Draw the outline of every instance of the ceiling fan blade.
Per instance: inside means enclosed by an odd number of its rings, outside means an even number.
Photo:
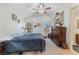
[[[47,10],[51,9],[51,7],[46,7],[43,9]]]

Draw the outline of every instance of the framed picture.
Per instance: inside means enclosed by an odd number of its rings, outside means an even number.
[[[12,14],[12,20],[16,20],[15,21],[17,20],[17,16],[13,13]]]

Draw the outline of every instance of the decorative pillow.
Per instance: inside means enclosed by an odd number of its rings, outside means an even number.
[[[44,28],[48,28],[50,23],[49,20],[45,20],[44,23]]]
[[[26,25],[27,29],[27,32],[32,32],[32,27],[33,29],[32,23],[27,23],[27,27]]]

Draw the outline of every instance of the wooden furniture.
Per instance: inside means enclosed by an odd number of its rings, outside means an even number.
[[[63,42],[62,41],[61,46],[63,49],[67,49],[68,47],[69,46],[65,43]]]
[[[58,47],[67,48],[66,39],[66,27],[54,27],[53,29],[52,27],[52,32],[47,36],[51,38],[51,39]]]
[[[0,42],[0,55],[4,54],[4,42]]]
[[[79,44],[79,34],[76,34],[76,43]]]

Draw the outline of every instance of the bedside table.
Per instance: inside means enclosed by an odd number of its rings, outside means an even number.
[[[76,42],[79,46],[79,34],[76,34]]]
[[[0,42],[0,55],[4,54],[4,42]]]

